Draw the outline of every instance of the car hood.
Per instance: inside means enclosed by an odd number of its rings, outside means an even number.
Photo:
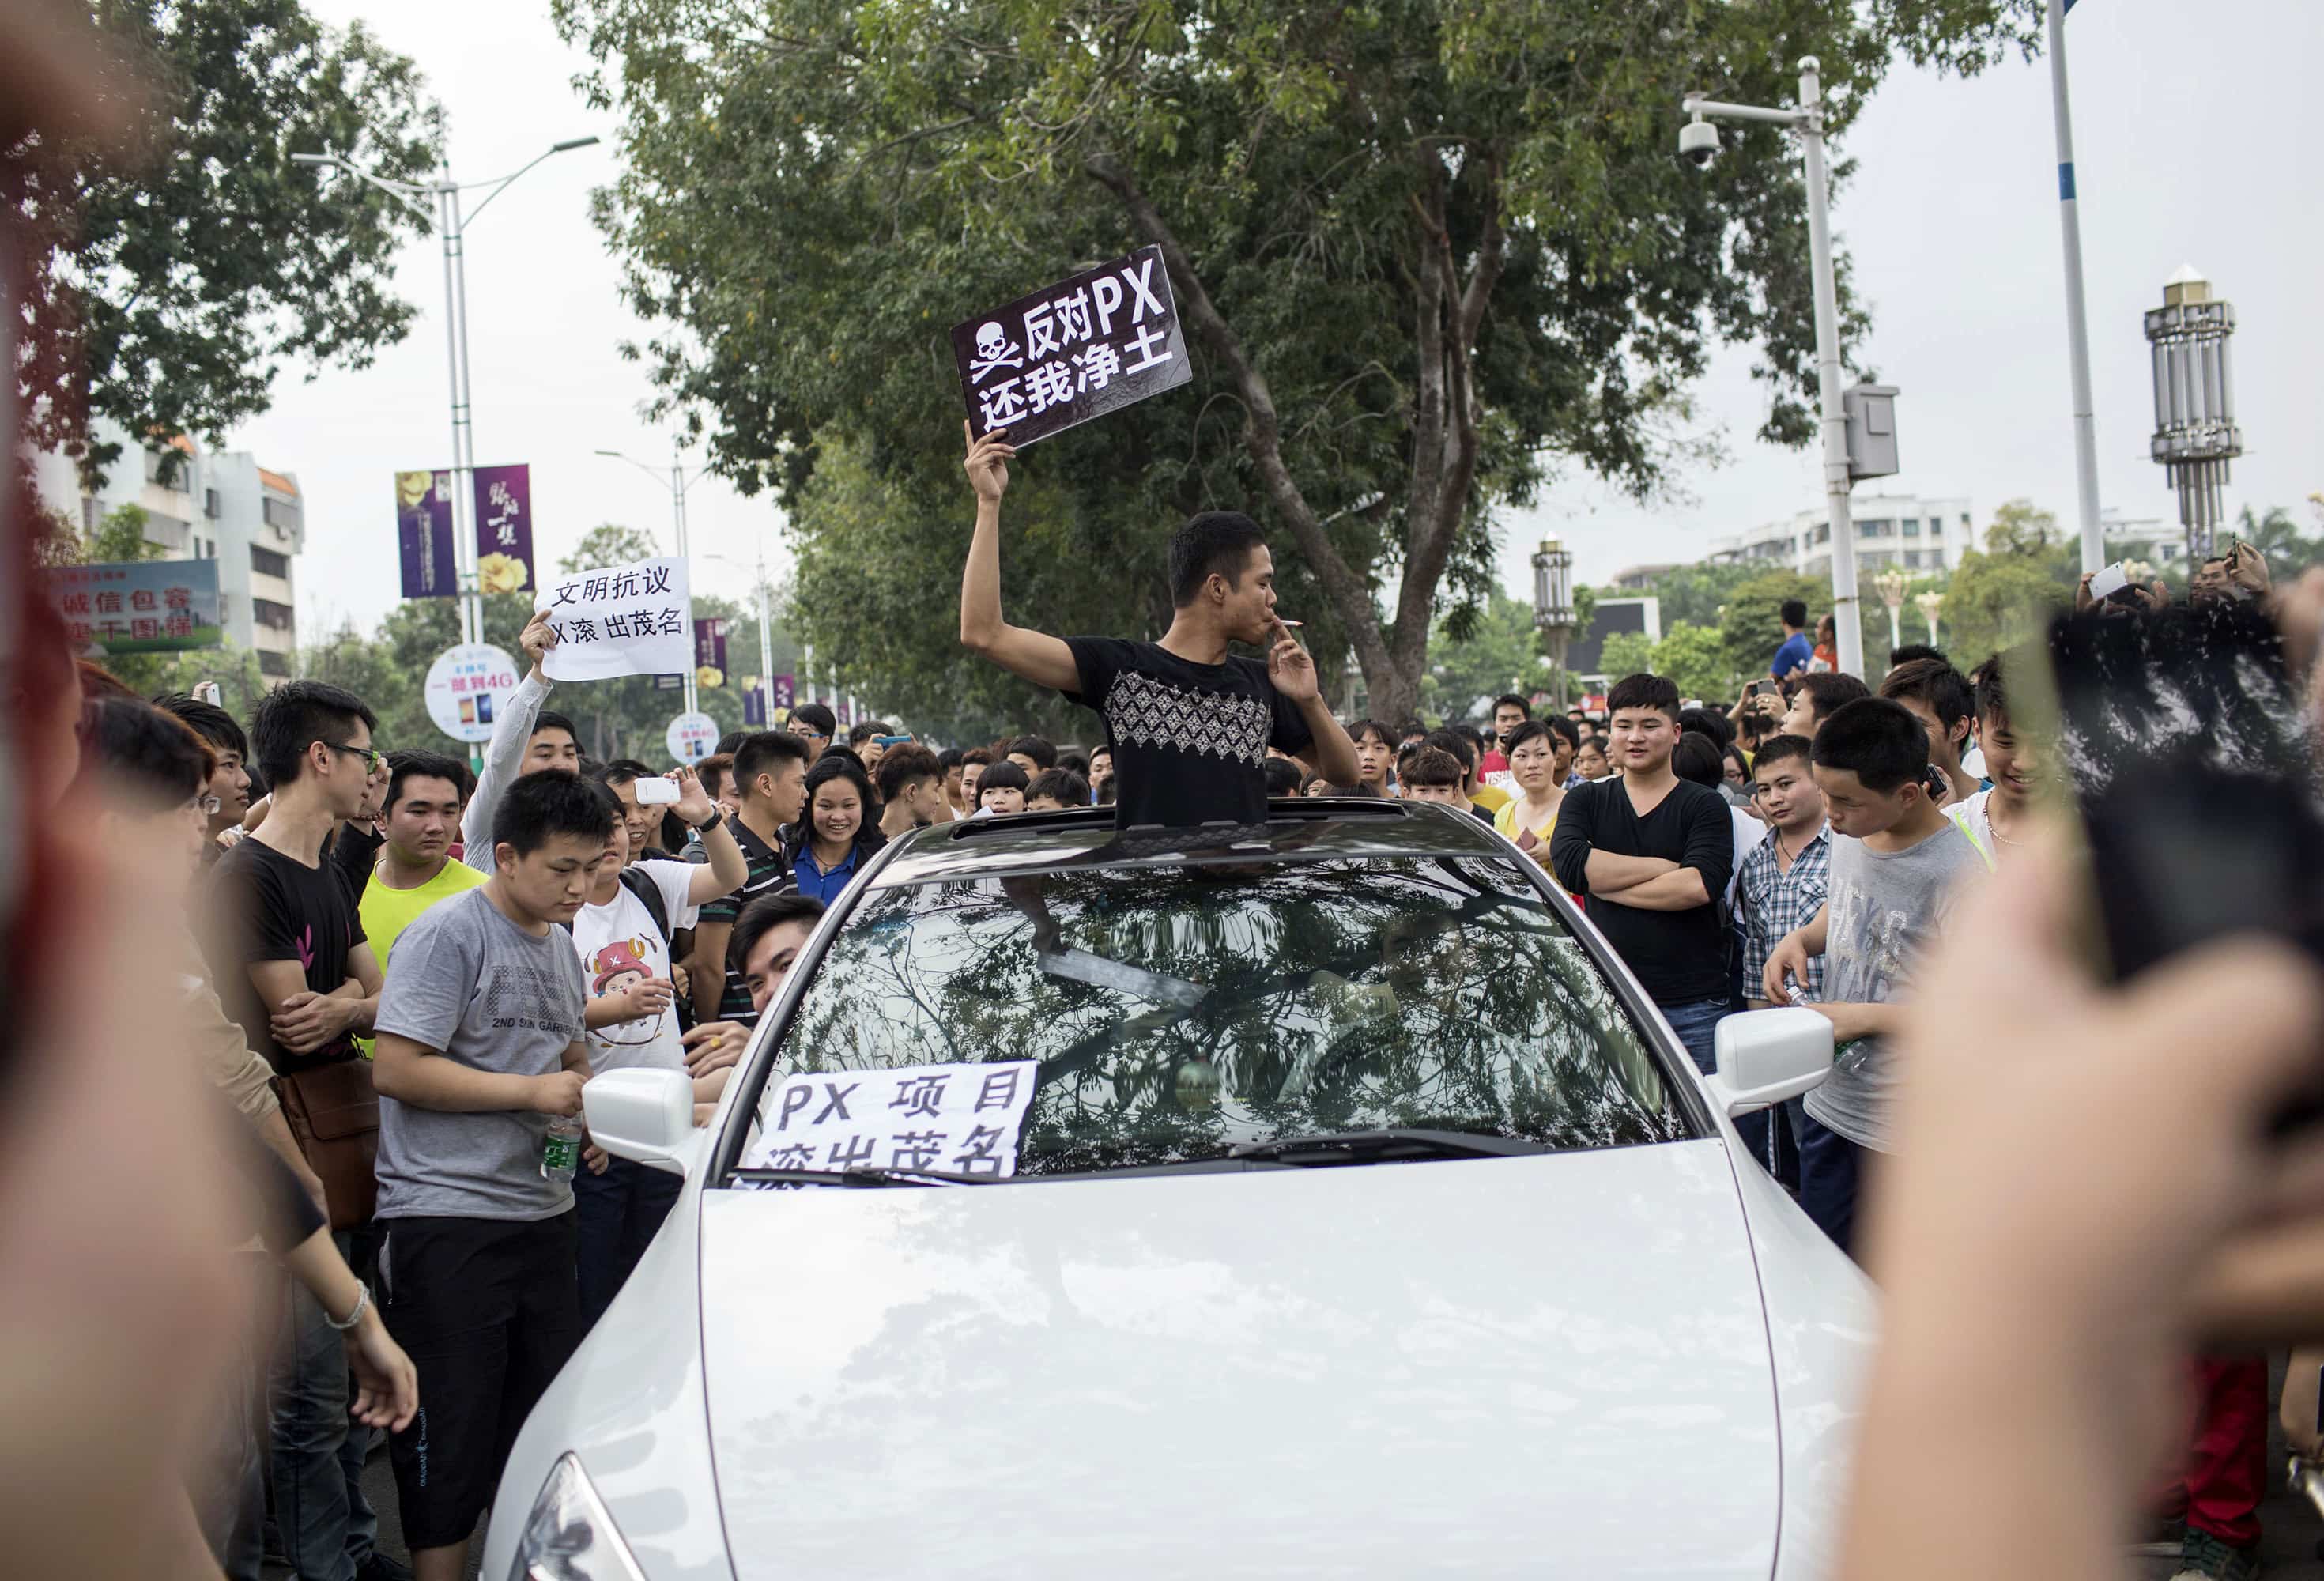
[[[970,1188],[706,1192],[702,1216],[705,1362],[714,1463],[738,1581],[777,1581],[842,1567],[861,1575],[983,1576],[1538,1574],[1766,1577],[1775,1548],[1779,1471],[1769,1344],[1746,1227],[1723,1145],[1710,1140],[1562,1155]]]

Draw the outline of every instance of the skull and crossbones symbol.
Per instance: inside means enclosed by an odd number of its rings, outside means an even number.
[[[986,322],[976,332],[976,355],[971,357],[970,365],[973,383],[979,383],[990,373],[1001,366],[1022,369],[1023,364],[1018,345],[1007,338],[1001,326],[996,322]]]

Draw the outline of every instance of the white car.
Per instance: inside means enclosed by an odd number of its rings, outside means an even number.
[[[815,1576],[1677,1576],[1762,1580],[1827,1571],[1872,1310],[1869,1286],[1741,1149],[1728,1117],[1806,1090],[1831,1067],[1829,1022],[1801,1009],[1730,1018],[1720,1030],[1719,1074],[1702,1077],[1602,939],[1541,869],[1476,820],[1412,802],[1277,801],[1265,827],[1114,832],[1102,810],[938,825],[890,847],[825,919],[760,1028],[711,1127],[692,1128],[685,1081],[671,1072],[609,1072],[585,1093],[592,1134],[614,1153],[684,1172],[687,1189],[629,1284],[539,1404],[515,1442],[492,1515],[485,1581],[788,1581]],[[1036,1077],[1007,1179],[901,1154],[801,1172],[807,1154],[778,1151],[803,1086],[954,1065],[1031,1061]]]

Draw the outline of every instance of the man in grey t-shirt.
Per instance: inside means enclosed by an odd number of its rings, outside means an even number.
[[[1867,698],[1843,706],[1824,723],[1812,744],[1812,769],[1833,830],[1826,902],[1811,921],[1785,937],[1769,956],[1761,986],[1771,1003],[1791,1004],[1786,978],[1805,978],[1810,957],[1824,957],[1824,997],[1811,1006],[1832,1021],[1836,1049],[1832,1075],[1807,1095],[1805,1133],[1801,1138],[1801,1207],[1844,1251],[1851,1248],[1857,1196],[1867,1153],[1887,1150],[1889,1110],[1899,1077],[1886,1047],[1912,969],[1941,925],[1961,881],[1986,872],[1982,857],[1941,808],[1930,781],[1927,737],[1916,717],[1894,701]]]
[[[543,1174],[543,1142],[551,1116],[577,1117],[589,1070],[583,1032],[586,996],[577,957],[564,929],[586,900],[610,846],[616,809],[602,788],[551,770],[515,780],[493,811],[493,874],[484,885],[423,912],[397,939],[378,1014],[374,1081],[380,1095],[380,1293],[386,1327],[420,1370],[420,1411],[390,1443],[407,1539],[420,1576],[463,1574],[466,1542],[500,1478],[506,1424],[521,1420],[579,1341],[576,1229],[570,1185]]]

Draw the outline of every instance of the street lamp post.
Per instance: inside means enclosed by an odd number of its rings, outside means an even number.
[[[1927,624],[1930,644],[1934,647],[1940,643],[1939,620],[1943,602],[1942,592],[1932,589],[1918,595],[1914,602]]]
[[[2053,98],[2053,126],[2060,187],[2061,232],[2076,461],[2081,569],[2098,571],[2106,562],[2100,512],[2077,190],[2063,19],[2074,0],[2053,0],[2046,6],[2049,56]]]
[[[1562,715],[1567,705],[1567,651],[1576,623],[1571,584],[1572,556],[1555,536],[1542,540],[1531,560],[1535,575],[1534,596],[1536,626],[1547,637],[1556,673],[1556,708]]]
[[[689,476],[684,470],[681,447],[674,439],[671,462],[665,485],[671,494],[673,509],[674,554],[680,559],[689,561],[686,495],[687,488],[709,470],[706,466]],[[690,714],[697,711],[697,688],[696,677],[694,624],[691,605],[691,576],[689,569],[689,606],[686,613],[687,635],[688,660],[683,677],[684,711]],[[660,482],[664,481],[660,470],[616,450],[601,448],[594,452],[599,456],[623,460]]]
[[[1785,109],[1713,102],[1698,94],[1686,96],[1682,106],[1694,120],[1682,134],[1681,152],[1705,164],[1717,149],[1716,131],[1705,125],[1706,118],[1763,122],[1784,126],[1798,134],[1803,147],[1807,199],[1824,474],[1831,555],[1834,623],[1840,670],[1863,675],[1858,590],[1850,503],[1851,476],[1839,339],[1836,287],[1829,229],[1828,190],[1819,59],[1807,55],[1799,60],[1799,104]]]
[[[1904,599],[1906,582],[1901,571],[1892,567],[1885,570],[1874,579],[1876,589],[1887,610],[1892,650],[1901,644],[1900,612]]]
[[[2213,538],[2224,513],[2220,489],[2229,479],[2229,462],[2241,453],[2240,432],[2235,421],[2228,339],[2236,327],[2233,306],[2213,297],[2209,282],[2190,264],[2166,281],[2163,305],[2144,313],[2144,331],[2151,345],[2155,426],[2150,447],[2152,459],[2165,467],[2168,484],[2178,493],[2190,576],[2212,552]]]
[[[420,183],[389,179],[355,166],[341,156],[327,153],[292,153],[293,162],[325,169],[335,169],[386,193],[438,227],[444,241],[454,483],[452,494],[456,576],[459,583],[463,642],[482,642],[483,633],[473,518],[474,454],[469,355],[465,293],[465,230],[503,190],[541,162],[559,153],[596,144],[600,139],[591,135],[558,142],[511,174],[464,187],[452,180],[447,160],[438,181]],[[472,210],[463,211],[462,193],[481,190],[484,195]]]
[[[770,611],[767,594],[768,587],[761,542],[758,553],[754,597],[758,635],[761,685],[769,689],[768,697],[771,698],[771,654]],[[719,560],[740,569],[746,569],[729,556],[710,552],[701,558]]]

